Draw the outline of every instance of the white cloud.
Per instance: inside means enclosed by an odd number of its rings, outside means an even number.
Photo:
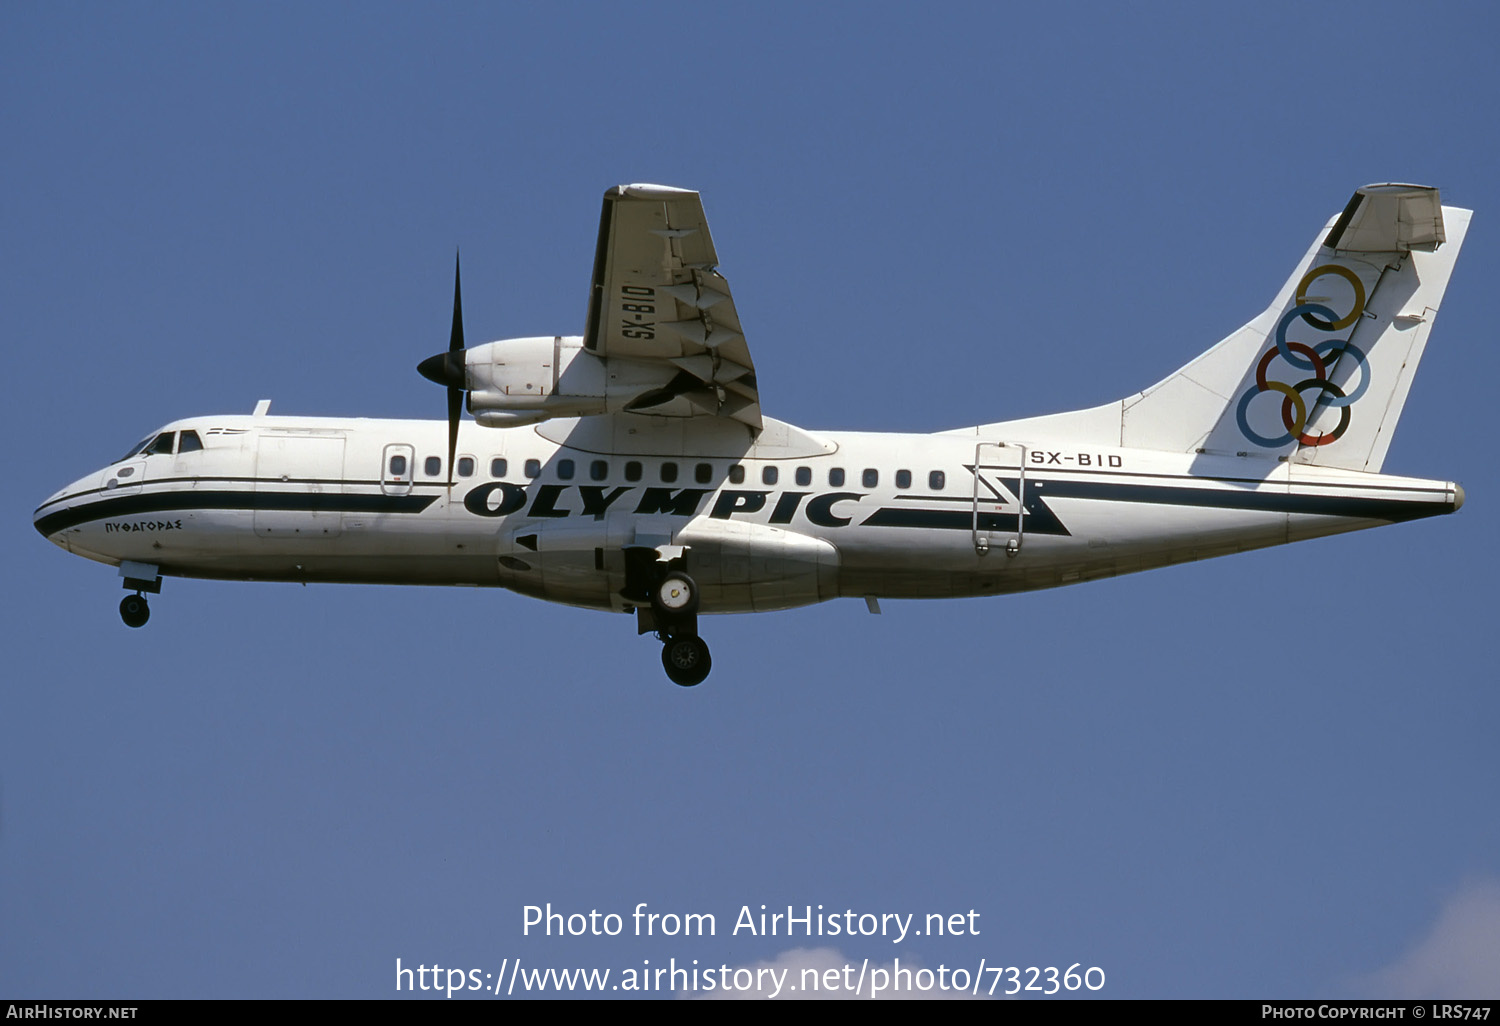
[[[1500,881],[1482,879],[1463,888],[1446,902],[1431,932],[1389,967],[1355,981],[1356,990],[1371,997],[1407,999],[1493,999],[1500,995]]]
[[[957,982],[967,983],[968,991],[956,990],[953,969],[940,973],[904,956],[879,964],[860,958],[850,958],[831,947],[811,949],[797,948],[782,953],[769,960],[729,968],[728,973],[714,972],[725,977],[712,991],[678,991],[679,996],[718,999],[763,999],[771,998],[808,1000],[887,999],[960,999],[973,997],[973,969],[961,970]],[[980,985],[981,997],[993,981],[988,973]],[[948,990],[941,989],[940,983],[946,983]]]

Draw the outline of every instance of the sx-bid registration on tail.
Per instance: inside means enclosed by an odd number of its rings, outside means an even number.
[[[638,633],[655,633],[669,678],[682,686],[701,683],[711,667],[699,615],[781,609],[837,598],[928,598],[987,595],[1039,589],[1456,511],[1465,497],[1458,484],[1379,473],[1471,217],[1468,210],[1442,206],[1436,188],[1385,183],[1361,188],[1317,237],[1266,311],[1159,383],[1107,406],[926,434],[811,432],[764,416],[752,355],[696,192],[653,185],[618,186],[605,194],[584,335],[509,339],[465,348],[457,276],[450,347],[417,368],[447,390],[447,422],[272,416],[265,400],[252,413],[176,420],[45,501],[33,515],[38,532],[67,551],[118,567],[127,593],[119,609],[126,624],[142,627],[164,576],[270,581],[497,586],[553,601],[634,615]]]

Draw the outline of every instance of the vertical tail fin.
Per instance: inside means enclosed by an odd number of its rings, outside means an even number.
[[[1182,431],[1208,430],[1192,448],[1210,452],[1286,457],[1293,461],[1379,472],[1470,220],[1470,211],[1442,207],[1436,188],[1388,184],[1362,187],[1299,265],[1270,308],[1245,327],[1155,387],[1123,403],[1122,426],[1127,446],[1160,434],[1163,426],[1177,419],[1176,440],[1185,441]],[[1203,417],[1211,404],[1180,402],[1189,387],[1219,397],[1220,406],[1209,425]],[[1191,424],[1194,405],[1200,420]]]
[[[1264,457],[1374,472],[1380,470],[1469,223],[1471,211],[1441,205],[1437,188],[1383,183],[1358,189],[1342,213],[1327,225],[1264,313],[1153,387],[1106,407],[1008,423],[1002,429],[1019,439],[1034,428],[1130,447]]]

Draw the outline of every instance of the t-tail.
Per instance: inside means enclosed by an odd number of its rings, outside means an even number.
[[[1159,383],[1135,395],[1103,407],[982,427],[1022,438],[1033,429],[1127,447],[1218,455],[1254,456],[1372,472],[1381,469],[1469,223],[1471,210],[1442,206],[1436,187],[1377,183],[1357,190],[1341,214],[1327,224],[1268,308],[1255,319]]]

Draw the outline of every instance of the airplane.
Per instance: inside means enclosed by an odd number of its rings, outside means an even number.
[[[1325,225],[1264,312],[1157,384],[1105,406],[924,434],[808,431],[763,415],[753,360],[696,191],[638,183],[605,192],[583,336],[521,337],[465,347],[458,260],[449,348],[419,363],[420,374],[447,389],[447,421],[271,416],[265,399],[248,415],[200,416],[165,424],[112,463],[59,490],[34,512],[35,529],[66,551],[120,568],[123,622],[140,628],[164,576],[234,580],[488,586],[635,617],[637,634],[655,634],[669,680],[692,687],[709,675],[712,654],[698,632],[699,615],[781,609],[854,596],[879,613],[879,599],[997,595],[1046,588],[1456,511],[1465,501],[1460,484],[1380,473],[1472,212],[1442,205],[1437,188],[1399,184],[1366,185]]]

